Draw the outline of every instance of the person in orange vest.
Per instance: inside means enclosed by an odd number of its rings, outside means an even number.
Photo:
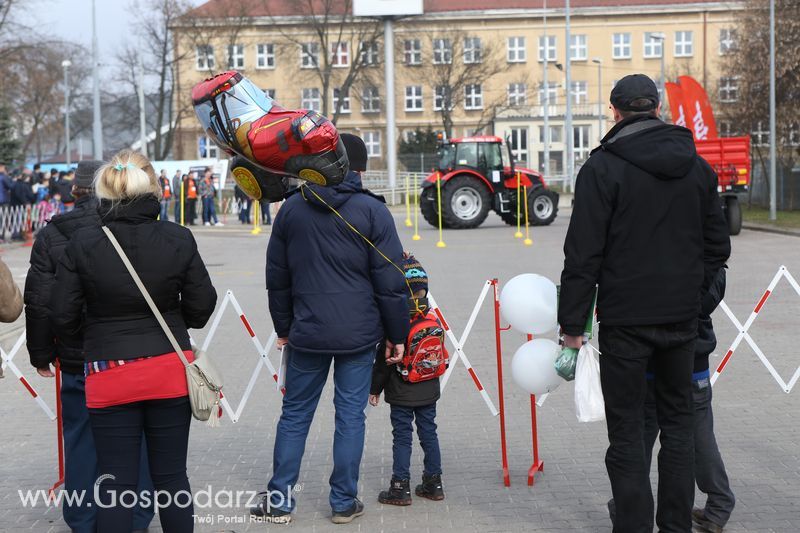
[[[187,225],[195,225],[196,207],[198,195],[196,176],[196,172],[191,172],[185,179],[184,192],[185,190],[185,203],[186,213],[185,217]]]
[[[159,184],[162,191],[162,197],[160,201],[161,209],[160,220],[164,221],[168,221],[168,210],[172,195],[170,180],[167,176],[166,170],[162,168],[159,180]]]

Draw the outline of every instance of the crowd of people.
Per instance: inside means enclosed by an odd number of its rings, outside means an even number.
[[[696,153],[689,130],[660,121],[658,90],[648,77],[634,74],[619,81],[609,97],[616,123],[579,172],[573,213],[565,242],[559,320],[565,347],[580,348],[597,285],[601,375],[609,440],[606,462],[613,499],[609,504],[614,533],[651,533],[655,525],[665,533],[722,532],[735,503],[713,433],[707,360],[714,343],[710,314],[722,296],[730,242],[717,194],[715,173]],[[162,529],[168,533],[193,532],[193,508],[187,469],[191,409],[183,364],[124,262],[127,257],[187,360],[194,360],[188,329],[204,327],[216,306],[216,293],[190,229],[168,222],[169,201],[182,194],[191,226],[197,199],[202,200],[204,224],[217,224],[213,203],[215,184],[210,169],[200,178],[194,174],[157,175],[147,157],[126,149],[107,161],[82,161],[71,183],[72,210],[55,216],[35,242],[25,289],[27,342],[32,364],[40,375],[50,378],[57,363],[63,374],[62,398],[67,490],[95,491],[105,505],[64,505],[64,519],[75,532],[128,532],[146,527],[153,518],[152,505],[125,506],[117,495],[130,491],[168,496],[157,502]],[[414,420],[425,458],[416,496],[440,502],[445,496],[436,419],[438,376],[416,382],[408,378],[416,359],[421,340],[411,324],[427,310],[428,275],[417,258],[404,251],[394,220],[382,199],[362,187],[360,172],[366,169],[367,151],[361,138],[342,133],[351,168],[341,184],[331,187],[308,184],[289,192],[277,217],[268,244],[266,274],[269,310],[286,364],[284,399],[274,441],[271,475],[262,499],[250,511],[255,518],[274,524],[291,523],[307,436],[332,366],[333,370],[335,419],[329,501],[333,523],[350,523],[366,511],[358,492],[368,402],[376,406],[382,394],[391,408],[393,468],[389,487],[375,496],[381,504],[412,505],[410,461]],[[660,434],[658,506],[656,510],[648,476],[655,435]],[[695,484],[709,496],[704,508],[693,509]]]

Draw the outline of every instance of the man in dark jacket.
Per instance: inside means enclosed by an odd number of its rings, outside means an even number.
[[[0,163],[0,206],[9,204],[11,199],[11,193],[13,182],[9,176],[7,172],[7,168],[5,164]]]
[[[616,506],[615,532],[650,532],[653,528],[653,502],[644,447],[644,410],[647,363],[652,360],[662,448],[659,455],[658,526],[662,532],[691,532],[694,494],[694,465],[692,379],[698,313],[702,296],[730,254],[730,242],[717,191],[717,179],[712,169],[696,152],[690,130],[665,124],[658,119],[659,99],[654,82],[642,74],[622,78],[610,95],[616,124],[582,168],[577,179],[573,213],[564,247],[565,261],[561,282],[559,321],[568,347],[579,348],[595,288],[599,284],[598,306],[601,376],[610,445],[605,458]]]
[[[277,431],[273,457],[273,474],[267,495],[251,512],[271,523],[288,523],[295,504],[291,490],[297,481],[307,435],[332,362],[334,366],[334,404],[336,411],[330,498],[334,523],[347,523],[364,513],[364,506],[357,498],[357,488],[364,441],[365,417],[376,347],[383,340],[387,342],[386,358],[391,363],[401,361],[409,328],[407,301],[409,295],[402,269],[403,251],[392,216],[381,200],[362,189],[359,172],[366,169],[367,155],[363,140],[343,133],[351,170],[342,184],[329,188],[314,185],[304,186],[288,198],[276,218],[267,253],[267,283],[270,313],[279,339],[277,345],[289,350],[283,407]]]
[[[24,296],[26,323],[26,339],[31,363],[42,377],[54,377],[51,365],[58,361],[62,374],[61,397],[65,455],[65,488],[69,491],[86,491],[90,496],[98,474],[96,453],[86,405],[83,342],[82,335],[55,335],[51,324],[50,301],[57,266],[71,237],[82,228],[101,225],[92,188],[93,174],[104,162],[87,160],[79,162],[72,194],[76,200],[75,210],[56,216],[39,232],[33,246],[30,261],[31,265],[26,279]],[[64,505],[63,512],[65,522],[75,532],[94,532],[96,528],[96,509],[87,502],[82,505]],[[135,515],[136,529],[146,529],[153,518],[153,509],[137,508]],[[143,477],[142,490],[152,487],[145,455],[143,454],[142,469]]]

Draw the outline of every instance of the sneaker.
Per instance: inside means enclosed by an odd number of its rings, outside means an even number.
[[[365,511],[363,503],[359,499],[355,498],[352,506],[349,510],[338,512],[334,511],[331,519],[334,524],[346,524],[351,522],[356,518],[363,515]]]
[[[406,506],[412,503],[410,487],[410,481],[407,479],[398,479],[392,478],[389,489],[386,491],[381,491],[378,497],[378,501],[383,504],[402,506]]]
[[[205,221],[204,226],[211,226],[211,223],[210,222],[206,222]]]
[[[216,226],[223,226],[225,225],[221,222],[217,222],[213,225]]]
[[[250,509],[250,514],[261,522],[275,524],[289,524],[292,519],[290,511],[285,511],[271,505],[268,493],[262,493],[263,495],[261,501]]]
[[[422,484],[416,486],[415,493],[417,496],[426,498],[431,500],[438,501],[443,500],[445,497],[441,480],[441,475],[430,475],[432,476],[423,475]]]
[[[710,520],[706,517],[704,509],[696,508],[692,512],[693,521],[697,530],[708,533],[722,533],[724,527]]]

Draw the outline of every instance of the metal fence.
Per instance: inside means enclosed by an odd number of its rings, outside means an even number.
[[[778,165],[776,179],[776,204],[778,210],[800,210],[800,167],[789,169]],[[749,193],[741,196],[740,200],[759,207],[769,207],[770,200],[768,172],[765,172],[760,163],[754,157],[751,185],[751,189]]]

